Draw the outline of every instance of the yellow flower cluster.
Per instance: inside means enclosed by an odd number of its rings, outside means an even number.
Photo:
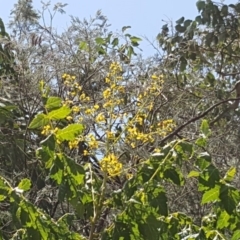
[[[111,63],[109,70],[110,70],[110,74],[115,75],[117,75],[121,73],[122,71],[122,69],[119,63],[115,62]]]
[[[74,139],[73,141],[69,141],[68,144],[70,149],[73,149],[78,147],[79,141],[78,139]]]
[[[69,74],[64,73],[62,76],[63,81],[64,79],[64,84],[67,85],[71,83],[73,81],[75,81],[76,77],[74,76],[72,76]]]
[[[45,125],[47,126],[44,126],[42,131],[41,134],[45,136],[52,134],[55,134],[58,130],[58,128],[52,129],[50,125]]]
[[[122,163],[119,162],[117,158],[114,154],[109,154],[100,161],[100,165],[102,170],[103,171],[107,173],[111,176],[115,176],[120,175],[122,168]]]
[[[49,125],[45,125],[47,126],[44,126],[42,131],[41,134],[46,136],[50,134],[51,132],[51,126]]]
[[[172,119],[167,119],[169,120],[164,120],[159,123],[158,124],[157,132],[161,134],[162,136],[166,136],[169,132],[172,132],[173,128],[177,126],[176,125]]]

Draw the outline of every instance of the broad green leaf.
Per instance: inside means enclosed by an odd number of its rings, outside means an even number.
[[[18,188],[22,190],[27,191],[30,189],[31,185],[31,181],[29,179],[25,178],[26,179],[22,179],[20,183],[18,184]]]
[[[0,193],[0,202],[5,200],[7,197],[8,196],[2,195]]]
[[[232,197],[231,198],[230,193],[231,189],[228,186],[224,185],[222,185],[220,191],[220,197],[221,203],[223,207],[230,216],[236,208],[236,204]]]
[[[83,41],[81,41],[79,45],[79,49],[82,50],[87,50],[88,49],[88,45],[87,42]]]
[[[68,140],[66,141],[71,141],[75,139],[76,137],[77,136],[82,133],[82,132],[84,128],[82,124],[71,124],[66,127],[60,130],[58,130],[56,137],[61,141]]]
[[[205,5],[205,1],[198,0],[196,4],[197,8],[199,12],[204,9]]]
[[[192,177],[197,177],[201,174],[199,172],[195,171],[191,171],[188,175],[187,177],[189,178]]]
[[[30,124],[28,128],[30,129],[34,129],[42,127],[48,124],[49,123],[49,119],[46,117],[48,116],[42,113],[41,113],[36,116],[35,117]]]
[[[66,118],[71,112],[71,109],[69,107],[65,106],[62,107],[56,110],[52,110],[52,111],[48,113],[47,118],[51,120],[58,120]]]
[[[191,25],[189,24],[193,23],[193,21],[188,19],[188,21],[187,19],[184,23],[184,27],[186,27],[186,28],[190,26],[190,27],[189,31],[191,29],[193,28],[193,25],[189,26]]]
[[[103,55],[107,53],[103,47],[102,46],[98,46],[97,48],[98,54]]]
[[[64,164],[61,159],[61,157],[57,156],[56,157],[54,160],[54,163],[50,170],[50,177],[56,181],[58,185],[62,183],[64,176]]]
[[[230,217],[228,213],[226,211],[222,211],[218,217],[217,218],[217,227],[220,229],[222,229],[229,226],[230,223],[229,222]]]
[[[130,38],[131,42],[137,42],[142,41],[142,39],[138,37],[134,36],[131,36]]]
[[[76,181],[76,185],[79,185],[83,183],[85,176],[85,172],[82,166],[74,162],[74,160],[66,156],[63,156],[67,165],[67,170],[69,175]]]
[[[45,104],[46,109],[51,110],[51,109],[55,109],[61,107],[62,103],[62,99],[58,97],[50,97],[47,99],[46,106]]]
[[[185,32],[186,28],[185,26],[182,26],[179,24],[175,26],[176,31],[180,32],[181,33]]]
[[[104,44],[105,43],[105,39],[104,39],[100,37],[99,37],[95,39],[95,42],[100,45]]]
[[[182,24],[184,21],[185,17],[182,17],[175,22],[178,24]]]
[[[169,168],[165,170],[164,173],[164,178],[171,180],[171,181],[177,185],[182,186],[184,182],[184,180],[182,174],[180,172],[173,168]]]
[[[219,184],[218,186],[217,184],[214,188],[207,191],[203,194],[201,203],[203,204],[217,201],[219,200],[220,188]]]
[[[195,143],[197,144],[195,145],[198,145],[200,147],[205,147],[207,143],[207,139],[205,137],[201,137],[197,139]]]
[[[197,158],[196,165],[202,170],[203,170],[208,167],[211,163],[211,156],[206,152],[199,154],[199,156]]]
[[[112,42],[113,47],[117,46],[119,42],[119,39],[118,38],[114,38]]]
[[[208,137],[210,135],[211,131],[210,132],[208,121],[204,119],[201,124],[200,131],[201,129],[201,131],[204,135],[204,136]]]
[[[225,176],[224,175],[224,180],[227,182],[232,182],[232,181],[234,178],[236,174],[236,168],[235,167],[231,167],[227,172]]]
[[[123,32],[128,29],[132,27],[130,26],[125,26],[123,27],[122,28],[122,32]]]
[[[232,240],[239,240],[240,238],[240,230],[236,230],[233,235],[231,239]]]
[[[227,16],[228,14],[228,6],[227,5],[223,5],[221,11],[221,12],[223,16]]]

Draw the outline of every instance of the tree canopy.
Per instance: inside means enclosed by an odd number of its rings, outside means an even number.
[[[240,92],[239,64],[240,48],[240,3],[226,4],[209,0],[195,2],[199,13],[194,19],[186,19],[182,16],[175,22],[166,22],[157,37],[156,55],[143,59],[140,49],[142,38],[132,35],[130,26],[123,26],[120,32],[110,32],[108,18],[99,10],[93,18],[81,20],[72,16],[70,26],[60,34],[55,30],[52,22],[55,14],[64,14],[66,4],[58,3],[53,6],[49,3],[43,3],[42,12],[33,8],[32,1],[18,0],[13,8],[7,32],[4,23],[0,18],[0,208],[0,239],[124,239],[128,240],[141,239],[210,239],[240,239],[240,177],[239,173],[240,139],[240,112],[239,108]]]

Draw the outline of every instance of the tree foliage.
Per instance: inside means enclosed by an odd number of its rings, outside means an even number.
[[[130,26],[124,26],[120,32],[110,32],[107,18],[99,11],[89,20],[72,17],[70,27],[60,34],[52,27],[55,13],[64,13],[65,4],[57,3],[50,11],[51,3],[43,4],[42,12],[35,11],[31,1],[19,1],[14,6],[9,27],[10,35],[5,30],[4,24],[0,20],[0,66],[1,86],[0,109],[0,207],[0,239],[194,239],[240,239],[239,143],[239,102],[240,98],[239,67],[239,24],[240,4],[216,3],[208,0],[195,2],[200,15],[193,20],[182,17],[174,23],[166,23],[157,37],[159,45],[156,56],[143,59],[140,53],[141,38],[130,33]]]

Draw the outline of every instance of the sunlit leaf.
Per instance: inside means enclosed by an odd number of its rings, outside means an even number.
[[[215,188],[211,189],[207,191],[203,194],[201,203],[203,204],[212,202],[217,201],[219,200],[220,188],[220,186],[216,185]]]
[[[28,128],[30,129],[34,129],[42,127],[48,124],[49,122],[49,120],[45,114],[41,113],[42,114],[39,114],[33,119]]]
[[[18,188],[24,190],[24,191],[28,191],[30,189],[31,185],[31,181],[29,179],[25,178],[24,179],[23,178],[19,184],[18,183]]]
[[[47,100],[45,107],[49,110],[54,109],[61,107],[62,103],[62,99],[58,97],[49,97]]]
[[[61,141],[67,140],[68,141],[74,140],[76,137],[77,136],[82,133],[82,132],[84,128],[82,124],[69,124],[68,126],[62,129],[58,130],[56,137]]]
[[[62,107],[56,110],[52,110],[52,111],[48,113],[47,118],[51,120],[58,120],[66,118],[71,112],[71,109],[69,107],[65,106]]]

